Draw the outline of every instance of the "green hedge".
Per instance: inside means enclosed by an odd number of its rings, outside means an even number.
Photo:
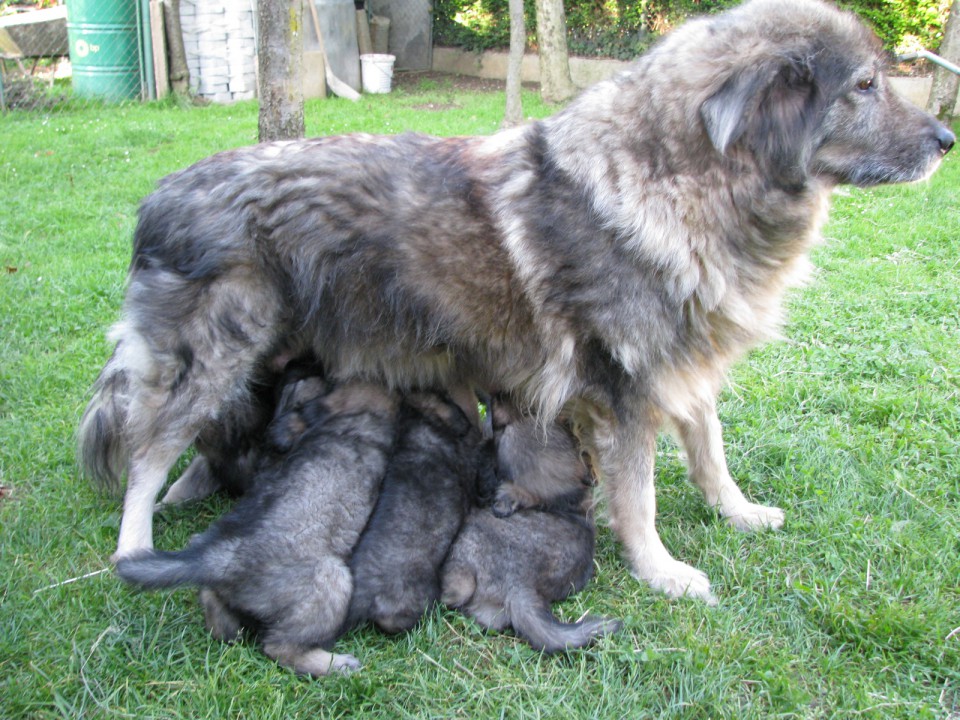
[[[691,15],[718,11],[737,4],[740,0],[636,0],[632,3],[621,0],[565,0],[569,49],[572,54],[630,59],[646,49],[655,37]],[[949,0],[840,0],[839,4],[856,12],[874,28],[888,50],[903,44],[934,50],[938,49]],[[508,0],[435,0],[435,42],[440,45],[453,46],[477,51],[507,47],[509,43]],[[529,45],[536,47],[534,0],[524,0]]]

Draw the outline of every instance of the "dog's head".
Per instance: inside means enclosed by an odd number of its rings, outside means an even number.
[[[722,154],[748,151],[779,183],[802,186],[815,177],[831,184],[847,183],[864,186],[923,179],[933,172],[956,138],[931,116],[896,95],[883,71],[884,57],[878,40],[856,17],[817,0],[753,0],[735,10],[707,21],[707,36],[716,56],[717,66],[723,68],[699,109],[711,145]]]

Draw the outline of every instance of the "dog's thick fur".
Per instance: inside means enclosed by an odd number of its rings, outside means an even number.
[[[345,621],[354,586],[347,562],[372,511],[395,438],[398,399],[386,390],[368,383],[346,383],[318,397],[319,412],[303,415],[309,421],[290,452],[264,464],[234,508],[180,552],[140,551],[118,559],[117,572],[124,580],[142,588],[153,589],[187,585],[200,586],[208,628],[219,639],[232,640],[246,624],[260,631],[265,654],[295,671],[316,676],[356,669],[360,664],[351,656],[329,652]]]
[[[442,569],[442,601],[449,606],[460,609],[488,629],[501,630],[510,627],[534,648],[548,653],[583,647],[601,636],[621,629],[619,620],[588,616],[575,623],[562,623],[552,615],[549,604],[583,588],[592,575],[595,534],[588,483],[575,438],[558,420],[538,430],[537,422],[496,401],[494,405],[496,488],[481,487],[479,494],[494,501],[490,506],[471,509]]]
[[[856,18],[818,0],[754,0],[729,12],[691,21],[663,39],[625,72],[592,88],[549,119],[488,137],[443,139],[407,134],[396,137],[348,136],[266,144],[215,155],[163,180],[141,206],[122,318],[111,334],[116,344],[80,426],[80,457],[89,472],[115,487],[128,474],[117,557],[152,545],[152,504],[179,455],[250,393],[248,384],[279,358],[314,352],[335,377],[372,377],[394,386],[468,386],[511,392],[548,422],[565,406],[575,412],[597,454],[613,524],[637,575],[668,594],[712,598],[706,575],[672,558],[656,533],[653,473],[656,434],[662,425],[675,427],[686,450],[691,480],[728,522],[744,530],[782,525],[782,511],[748,502],[728,473],[714,400],[729,364],[777,329],[784,292],[803,278],[835,185],[911,181],[929,176],[955,139],[946,128],[893,93],[883,73],[880,44]]]
[[[394,633],[412,628],[430,606],[440,599],[440,570],[474,497],[483,443],[480,431],[450,399],[435,393],[420,392],[406,395],[401,403],[396,444],[390,458],[376,506],[350,560],[354,589],[347,620],[348,628],[365,621],[372,621],[384,631]]]

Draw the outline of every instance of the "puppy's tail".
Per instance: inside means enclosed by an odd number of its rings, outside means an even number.
[[[601,636],[617,632],[622,628],[622,622],[616,619],[588,616],[575,623],[562,623],[554,617],[545,601],[534,593],[520,593],[507,599],[506,606],[514,631],[535,649],[550,653],[587,646]]]
[[[82,471],[103,488],[117,494],[122,490],[123,478],[129,459],[129,448],[124,432],[128,419],[130,376],[120,361],[119,344],[104,367],[93,388],[93,395],[83,415],[78,429],[77,454]]]
[[[204,550],[194,547],[189,547],[182,551],[163,551],[149,550],[118,559],[116,563],[117,574],[127,583],[145,590],[153,590],[186,586],[201,586],[210,585],[223,578],[206,563]]]

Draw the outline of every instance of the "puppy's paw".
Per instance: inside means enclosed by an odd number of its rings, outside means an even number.
[[[241,636],[242,624],[240,618],[223,602],[216,592],[209,588],[202,588],[199,592],[199,599],[204,611],[206,627],[213,637],[225,643],[231,643],[237,640]]]
[[[524,495],[520,488],[512,483],[504,483],[497,488],[493,503],[491,505],[491,510],[494,516],[500,518],[505,518],[511,516],[524,506]]]
[[[519,504],[510,497],[498,495],[491,506],[491,511],[494,516],[498,518],[506,518],[512,516],[517,511]]]
[[[705,573],[691,566],[671,558],[645,570],[637,570],[633,572],[634,577],[647,583],[652,588],[661,592],[672,598],[688,597],[701,600],[710,605],[717,605],[717,600],[711,591],[709,579]]]
[[[726,512],[722,513],[727,524],[741,531],[748,532],[770,529],[778,529],[783,526],[785,519],[784,511],[779,508],[746,502]]]
[[[347,654],[335,654],[333,655],[329,670],[329,673],[334,673],[342,675],[348,675],[361,669],[361,664],[354,656]]]
[[[360,669],[361,665],[357,659],[351,655],[332,653],[321,648],[316,648],[305,652],[291,651],[288,646],[265,643],[263,647],[265,653],[276,660],[280,664],[289,668],[300,674],[309,675],[315,677],[323,677],[334,673],[345,675]]]

